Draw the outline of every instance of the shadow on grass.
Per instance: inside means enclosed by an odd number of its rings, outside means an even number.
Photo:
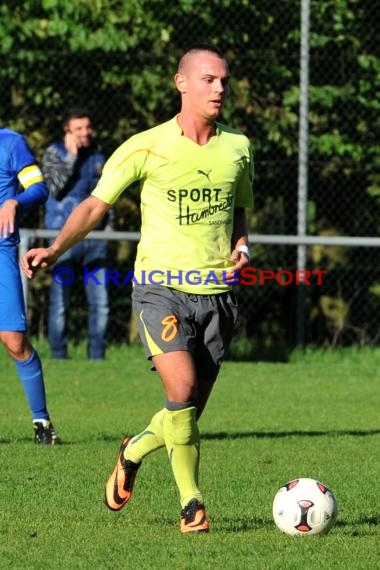
[[[293,430],[295,431],[273,432],[223,432],[209,433],[205,432],[200,436],[204,440],[216,440],[233,439],[256,438],[268,438],[268,439],[292,437],[293,436],[314,437],[329,436],[367,436],[378,435],[380,434],[380,430],[343,430],[321,431],[309,431]]]
[[[58,445],[53,446],[47,445],[36,445],[34,441],[33,437],[26,437],[28,436],[13,438],[0,438],[0,444],[30,444],[38,448],[45,448],[54,447],[59,448],[70,445],[85,444],[97,442],[104,442],[117,443],[119,446],[121,441],[126,435],[121,433],[119,435],[111,434],[100,433],[90,434],[87,438],[76,439],[72,441],[63,437],[61,443]]]
[[[348,520],[350,521],[339,519],[339,513],[338,518],[335,524],[338,527],[346,528],[355,527],[359,525],[369,525],[378,526],[380,523],[380,512],[374,515],[369,517],[361,517],[356,520]]]
[[[212,433],[204,432],[201,436],[201,440],[229,440],[253,438],[262,439],[271,439],[293,437],[326,437],[357,436],[361,437],[379,435],[380,430],[343,430],[321,431],[309,431],[293,430],[295,431],[271,432],[220,432]],[[120,435],[99,433],[91,435],[87,438],[77,439],[73,441],[63,439],[62,443],[57,446],[36,446],[37,447],[60,447],[69,445],[84,444],[91,442],[107,442],[120,444],[121,440],[127,435],[133,434],[118,434]],[[0,438],[0,444],[21,444],[30,443],[35,446],[33,439],[29,437],[22,437],[18,438]]]
[[[243,532],[248,531],[257,530],[261,528],[266,528],[274,526],[273,520],[268,518],[256,517],[248,517],[250,516],[242,518],[232,517],[224,517],[215,520],[215,527],[213,527],[213,530],[217,529],[219,531],[232,533],[235,532]]]
[[[243,532],[255,530],[262,528],[271,528],[275,529],[275,524],[272,518],[254,517],[237,518],[233,517],[224,517],[215,520],[215,526],[213,530],[232,533],[237,532]],[[352,520],[348,521],[340,519],[338,514],[338,518],[334,526],[343,530],[343,532],[353,536],[364,536],[368,534],[365,530],[362,525],[378,526],[380,520],[380,515],[376,515],[372,517],[362,517],[356,520]],[[324,539],[327,535],[322,534],[318,537]]]

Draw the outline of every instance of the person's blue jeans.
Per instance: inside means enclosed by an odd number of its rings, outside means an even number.
[[[107,287],[104,283],[105,262],[107,254],[107,246],[106,242],[95,240],[84,240],[63,254],[53,268],[53,275],[50,291],[48,326],[48,338],[53,358],[67,359],[68,327],[68,322],[71,296],[73,289],[76,285],[75,270],[86,267],[90,268],[101,267],[96,273],[97,280],[102,284],[97,283],[92,279],[84,286],[88,308],[88,317],[87,324],[89,341],[88,346],[88,358],[93,359],[101,359],[105,358],[106,342],[106,332],[108,321],[109,308]],[[54,271],[63,267],[75,272],[72,283],[64,285],[59,282],[58,275]],[[71,274],[67,271],[66,276]]]

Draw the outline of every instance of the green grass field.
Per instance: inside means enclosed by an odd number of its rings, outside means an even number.
[[[44,362],[50,408],[56,428],[65,443],[59,447],[38,447],[34,445],[27,407],[11,361],[2,349],[0,353],[1,379],[0,436],[0,568],[36,570],[47,569],[245,569],[347,569],[352,570],[380,568],[379,531],[380,429],[379,425],[380,375],[380,351],[366,349],[328,352],[314,351],[294,354],[288,363],[225,362],[209,404],[200,422],[202,437],[201,486],[205,496],[212,531],[207,535],[182,536],[178,529],[180,509],[176,490],[164,449],[147,457],[139,473],[132,501],[119,513],[109,512],[102,503],[104,483],[114,466],[121,436],[140,431],[163,402],[160,383],[147,364],[140,348],[110,348],[107,361],[88,363],[80,348],[72,360],[55,362],[49,359],[46,345],[37,345]],[[273,523],[271,511],[273,496],[283,483],[297,476],[319,478],[332,489],[338,500],[339,512],[337,524],[327,536],[291,537],[281,534]]]

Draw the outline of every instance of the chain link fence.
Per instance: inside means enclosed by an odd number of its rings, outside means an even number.
[[[9,33],[2,49],[7,63],[0,68],[0,121],[24,133],[39,158],[48,142],[61,137],[61,120],[66,108],[80,103],[91,111],[96,134],[107,157],[130,135],[168,119],[177,112],[179,103],[172,81],[180,51],[193,42],[208,40],[222,48],[231,63],[232,78],[231,91],[222,120],[250,136],[255,148],[254,210],[249,213],[249,228],[254,254],[252,265],[259,270],[296,272],[298,247],[282,237],[278,243],[255,243],[255,235],[284,236],[297,234],[298,202],[301,1],[253,2],[228,0],[163,2],[159,0],[116,2],[113,9],[104,3],[72,3],[54,0],[40,3],[25,3],[23,8],[12,2],[1,8],[0,33]],[[378,6],[366,0],[327,0],[310,3],[310,63],[308,161],[307,234],[313,236],[380,236],[380,157],[376,129],[379,125],[378,93],[380,64],[376,26]],[[380,248],[316,243],[307,246],[306,270],[310,272],[310,285],[301,286],[304,304],[305,343],[323,345],[379,344],[380,339],[378,319],[380,312]],[[231,355],[240,358],[256,357],[285,358],[297,341],[297,306],[300,287],[293,283],[285,287],[274,278],[261,285],[239,286],[240,316]],[[108,334],[109,343],[133,342],[136,338],[128,289],[109,285],[111,312]],[[46,336],[50,273],[42,272],[29,284],[28,303],[32,335]],[[115,231],[139,231],[139,193],[136,185],[123,194],[115,209]],[[132,268],[137,243],[133,240],[109,241],[109,266],[123,273]],[[86,339],[86,304],[78,274],[78,286],[71,303],[70,334],[74,342]],[[42,228],[43,211],[22,218],[24,228]],[[47,243],[43,238],[32,238],[28,245]],[[327,271],[320,284],[314,271]]]

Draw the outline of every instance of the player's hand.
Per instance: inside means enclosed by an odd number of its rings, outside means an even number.
[[[43,269],[50,266],[55,263],[58,258],[56,251],[50,247],[48,248],[35,248],[30,250],[22,257],[21,262],[21,267],[25,275],[30,279],[32,279],[36,273],[38,269],[42,268]]]
[[[231,282],[231,284],[236,284],[239,279],[240,271],[245,267],[249,266],[250,261],[249,256],[245,253],[234,249],[231,255],[231,259],[234,263],[234,265],[226,270],[226,274],[225,281],[227,282]]]
[[[65,146],[69,153],[73,155],[77,155],[80,147],[81,147],[80,141],[79,140],[74,134],[69,131],[65,132],[64,141]]]
[[[15,199],[7,199],[0,208],[0,238],[6,238],[10,235],[14,233],[15,227],[15,221],[18,203]]]

